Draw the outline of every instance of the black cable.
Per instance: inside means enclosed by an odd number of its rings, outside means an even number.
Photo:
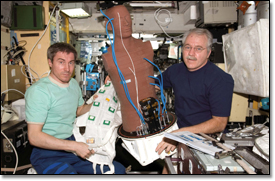
[[[27,77],[29,81],[30,85],[32,85],[32,84],[29,73],[24,60],[21,54],[18,54],[22,62],[25,67],[25,71],[27,75]],[[16,47],[18,47],[18,44],[16,39],[14,35],[13,38],[15,42]]]
[[[2,106],[4,106],[4,102],[6,94],[4,93],[2,93],[1,98],[1,102]]]

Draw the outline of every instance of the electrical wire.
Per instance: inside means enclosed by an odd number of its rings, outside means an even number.
[[[16,162],[15,167],[13,173],[14,174],[15,174],[18,166],[18,155],[16,150],[14,146],[9,139],[3,132],[1,129],[1,133],[7,140],[12,147],[14,151],[16,158]],[[22,94],[23,96],[24,94],[22,92],[15,89],[10,89],[6,90],[2,92],[1,91],[1,95],[6,92],[10,91],[11,90],[16,91]],[[1,123],[2,121],[2,116],[1,118]]]
[[[129,68],[133,74],[135,79],[136,94],[137,96],[137,105],[139,106],[139,110],[141,110],[140,108],[139,101],[138,86],[138,82],[136,76],[135,67],[132,59],[128,51],[125,46],[122,38],[121,23],[120,19],[120,15],[121,14],[117,13],[118,15],[120,30],[120,36],[123,47],[125,50],[130,59],[132,65],[134,70],[132,70],[129,66]]]
[[[0,93],[2,94],[11,90],[16,91],[22,94],[23,95],[25,94],[23,93],[22,92],[15,89],[10,89],[6,90]]]
[[[40,78],[37,72],[36,73],[33,69],[29,68],[28,68],[28,65],[23,65],[21,68],[21,72],[27,79],[28,77],[23,71],[23,67],[26,66],[27,66],[27,67],[30,71],[31,69],[38,77],[39,78],[35,78],[32,74],[29,75],[33,77],[33,79],[37,80],[35,79],[40,79]],[[25,68],[25,70],[26,70],[26,69]]]
[[[33,47],[29,54],[28,61],[28,66],[29,64],[28,69],[29,67],[28,71],[30,72],[31,75],[30,68],[30,58],[32,53],[34,49],[37,45],[40,40],[41,40],[45,33],[48,28],[50,21],[52,16],[55,11],[56,7],[60,4],[58,2],[53,9],[52,13],[51,14],[47,25],[43,33]],[[31,80],[31,84],[33,80],[32,78],[32,75],[30,76]]]
[[[167,34],[163,27],[164,26],[168,26],[172,21],[172,19],[171,14],[169,10],[165,9],[158,8],[154,13],[154,18],[156,22],[164,33],[165,33],[166,36],[170,38],[177,38],[183,35],[183,34],[173,37]],[[163,11],[166,11],[168,13],[169,17],[169,21],[165,22],[160,21],[158,18],[159,14]],[[156,3],[161,4],[161,2],[157,1],[155,1]]]
[[[163,79],[161,71],[158,66],[151,61],[146,58],[144,58],[144,59],[153,65],[158,69],[159,73],[160,73],[161,81],[159,79],[152,76],[148,76],[155,79],[158,79],[160,86],[159,85],[161,92],[161,98],[164,105],[163,104],[163,108],[162,115],[164,111],[167,113],[166,108],[166,99],[163,93]],[[152,85],[157,85],[155,84],[149,83]]]
[[[12,143],[9,139],[4,133],[1,129],[1,133],[7,140],[12,147],[14,151],[16,158],[16,162],[15,167],[13,173],[14,174],[15,174],[18,166],[18,155],[16,150]]]

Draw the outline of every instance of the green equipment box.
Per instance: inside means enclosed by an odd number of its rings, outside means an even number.
[[[35,5],[14,5],[12,9],[13,9],[12,16],[12,24],[10,29],[13,30],[43,30],[44,28],[44,8],[43,6]]]

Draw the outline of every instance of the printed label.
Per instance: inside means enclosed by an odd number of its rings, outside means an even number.
[[[105,84],[105,87],[109,87],[111,85],[110,81],[109,83]]]
[[[104,90],[100,89],[99,92],[99,93],[103,93],[101,94],[105,93],[106,90]]]
[[[95,116],[89,115],[88,119],[94,121],[95,120]]]
[[[114,95],[113,99],[116,104],[117,102],[117,100]]]
[[[103,124],[106,125],[110,125],[110,121],[106,120],[104,120]]]
[[[94,101],[93,106],[99,107],[100,103],[101,102],[95,102]]]
[[[111,107],[110,106],[108,110],[113,113],[115,112],[115,109]]]

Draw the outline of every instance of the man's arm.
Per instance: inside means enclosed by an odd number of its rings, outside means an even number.
[[[78,107],[76,113],[76,115],[77,117],[86,113],[89,111],[93,103],[93,102],[90,104],[83,104],[83,105]]]
[[[212,119],[208,120],[204,122],[193,126],[180,128],[180,129],[173,131],[174,132],[189,131],[193,133],[204,133],[208,134],[213,133],[220,132],[224,130],[227,124],[228,117],[222,117],[212,116]]]
[[[227,124],[228,117],[219,117],[213,116],[212,119],[208,120],[204,122],[193,126],[187,127],[185,127],[172,131],[173,132],[189,131],[193,133],[213,133],[220,132],[224,130]],[[176,147],[177,142],[169,139],[168,138],[164,138],[158,145],[155,151],[159,153],[157,154],[161,154],[164,149],[168,153],[171,149],[173,152]]]
[[[83,104],[83,105],[78,107],[76,113],[76,115],[77,117],[86,113],[90,110],[93,103],[93,102],[89,104]],[[93,94],[93,100],[94,100],[99,96],[95,94],[94,96]]]
[[[84,143],[80,142],[73,141],[60,139],[54,137],[43,132],[42,131],[43,124],[28,123],[28,137],[31,145],[41,148],[53,150],[62,150],[74,152],[79,156],[83,158],[84,159],[88,158],[95,152],[92,150],[90,151],[88,145]]]

